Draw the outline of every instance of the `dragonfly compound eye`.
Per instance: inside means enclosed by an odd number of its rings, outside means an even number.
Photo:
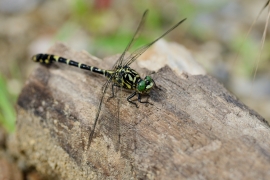
[[[138,84],[137,89],[140,93],[141,92],[145,91],[146,87],[146,81],[145,80],[141,80]]]
[[[146,87],[145,87],[147,91],[151,89],[154,85],[154,81],[153,80],[150,76],[146,76],[144,80],[145,80],[146,84]]]
[[[154,84],[152,78],[150,76],[146,76],[144,79],[144,80],[139,81],[137,88],[137,90],[141,93],[146,93],[152,88]]]
[[[152,81],[152,78],[150,76],[146,76],[145,79],[146,80],[150,82]]]

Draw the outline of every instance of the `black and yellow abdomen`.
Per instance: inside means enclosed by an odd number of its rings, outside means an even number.
[[[115,68],[115,70],[105,70],[101,69],[81,63],[77,62],[73,60],[54,55],[50,54],[38,54],[32,57],[32,61],[38,62],[44,64],[50,64],[54,62],[57,62],[69,65],[76,67],[96,73],[103,75],[108,78],[109,78],[113,81],[115,85],[121,87],[125,89],[137,91],[137,92],[142,94],[146,93],[146,91],[138,90],[138,86],[141,81],[143,81],[138,73],[133,69],[132,69],[128,66],[121,67],[121,66]]]
[[[57,62],[62,63],[76,67],[86,70],[103,75],[107,77],[110,77],[110,72],[105,71],[107,70],[100,69],[96,67],[91,66],[81,63],[75,61],[70,59],[68,59],[54,55],[50,54],[38,54],[32,57],[33,62],[34,61],[37,62],[44,64],[51,64],[53,62]]]

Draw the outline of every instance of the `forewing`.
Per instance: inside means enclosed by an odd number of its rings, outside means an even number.
[[[182,20],[176,24],[168,30],[162,35],[161,36],[150,43],[143,46],[134,51],[129,57],[124,60],[123,64],[125,67],[125,65],[129,66],[131,64],[142,54],[152,45],[160,39],[162,38],[178,26],[186,20],[186,18]]]
[[[139,25],[136,30],[131,40],[127,46],[124,51],[116,62],[113,67],[113,69],[117,68],[118,66],[122,66],[122,64],[124,57],[126,53],[130,48],[137,38],[138,38],[139,34],[140,31],[143,26],[148,13],[148,10],[146,10],[143,15],[139,24]]]

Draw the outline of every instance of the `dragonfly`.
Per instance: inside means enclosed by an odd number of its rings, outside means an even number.
[[[151,46],[160,39],[162,38],[186,20],[186,17],[180,21],[160,36],[153,41],[137,49],[127,56],[127,52],[132,46],[138,37],[140,31],[143,26],[148,13],[147,9],[143,14],[143,15],[137,28],[132,38],[129,42],[125,49],[113,66],[111,70],[106,70],[91,66],[69,59],[51,54],[37,54],[32,57],[32,60],[44,64],[50,64],[54,62],[62,63],[100,74],[107,78],[107,80],[102,89],[102,95],[101,95],[97,111],[92,129],[88,139],[87,150],[90,147],[101,110],[104,96],[110,84],[112,85],[112,96],[108,98],[114,97],[114,87],[118,87],[128,90],[133,92],[126,98],[128,102],[138,107],[137,103],[133,102],[131,99],[137,95],[137,99],[139,103],[150,103],[147,101],[142,101],[142,96],[148,95],[152,88],[156,86],[155,82],[152,77],[148,75],[142,78],[137,71],[129,66]]]

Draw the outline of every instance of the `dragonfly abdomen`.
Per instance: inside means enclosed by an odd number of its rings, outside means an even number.
[[[68,59],[54,55],[50,54],[38,54],[32,57],[33,62],[34,61],[37,62],[44,64],[51,64],[53,62],[57,62],[62,63],[76,67],[86,70],[88,70],[92,72],[100,74],[105,76],[108,77],[110,76],[110,73],[105,70],[97,68],[97,67],[90,66],[85,64],[74,61],[70,59]]]

